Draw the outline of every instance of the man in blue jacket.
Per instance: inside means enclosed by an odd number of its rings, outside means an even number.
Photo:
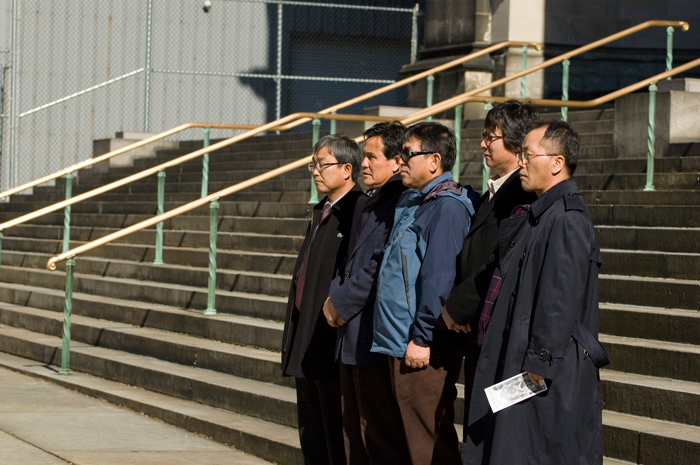
[[[372,351],[388,355],[393,392],[400,410],[412,465],[449,465],[461,463],[454,423],[454,403],[457,393],[455,385],[460,372],[463,342],[456,333],[448,331],[440,317],[442,308],[452,288],[456,271],[456,261],[469,227],[474,210],[468,195],[470,190],[462,187],[452,179],[451,172],[456,156],[455,138],[448,128],[438,123],[424,122],[409,127],[404,136],[401,170],[402,181],[409,189],[403,193],[397,205],[394,223],[379,272],[374,321],[374,333]]]
[[[377,273],[394,219],[394,211],[400,196],[406,189],[399,174],[401,153],[405,126],[398,122],[381,122],[365,131],[362,168],[365,185],[371,190],[357,201],[350,238],[348,258],[331,285],[330,293],[323,310],[329,325],[338,327],[337,344],[337,357],[339,361],[343,416],[343,429],[347,462],[353,465],[375,464],[380,465],[410,463],[400,416],[391,388],[386,356],[370,352],[373,333],[373,319]]]

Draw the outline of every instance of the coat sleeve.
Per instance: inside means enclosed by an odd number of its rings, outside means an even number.
[[[335,278],[331,286],[330,299],[339,315],[343,320],[347,321],[358,315],[367,304],[372,296],[377,277],[378,269],[384,253],[384,244],[387,232],[384,227],[378,227],[373,232],[373,237],[365,239],[363,246],[369,249],[357,254],[359,259],[363,261],[365,257],[369,257],[366,263],[355,265],[359,268],[348,271],[349,275],[344,275],[345,271]]]
[[[434,329],[438,325],[444,325],[438,321],[442,310],[453,286],[456,272],[456,260],[470,225],[470,218],[469,213],[462,203],[455,199],[448,197],[438,199],[434,212],[422,233],[422,237],[426,242],[424,258],[417,280],[418,303],[413,330],[411,336],[412,340],[419,345],[430,346],[432,342]]]
[[[546,249],[540,271],[537,287],[534,291],[534,300],[532,312],[532,328],[522,369],[539,375],[551,380],[555,379],[559,367],[570,339],[575,321],[583,316],[589,277],[589,270],[595,260],[594,253],[596,248],[590,220],[582,211],[570,210],[560,215],[554,222],[549,237],[541,239],[547,243],[543,245]]]

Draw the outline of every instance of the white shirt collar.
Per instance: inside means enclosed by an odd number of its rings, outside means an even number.
[[[496,193],[509,177],[519,169],[517,166],[515,169],[503,176],[499,177],[498,176],[487,180],[487,185],[489,193],[489,201],[494,197]]]

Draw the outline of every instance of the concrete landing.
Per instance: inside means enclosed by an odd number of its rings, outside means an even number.
[[[185,431],[138,413],[98,400],[46,381],[10,370],[0,365],[0,464],[63,465],[67,463],[85,465],[144,465],[181,464],[218,465],[225,464],[248,465],[264,465],[270,463],[255,457],[235,450],[216,442]],[[36,362],[26,360],[27,368],[42,369]],[[0,353],[3,358],[10,356]],[[46,366],[45,370],[54,371]]]

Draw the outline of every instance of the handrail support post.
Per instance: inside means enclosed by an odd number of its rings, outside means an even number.
[[[649,87],[649,101],[648,116],[647,153],[647,161],[646,184],[643,190],[646,191],[655,191],[653,180],[654,176],[655,139],[655,117],[656,95],[657,88],[656,84],[651,84]]]
[[[208,194],[209,170],[209,153],[204,153],[202,160],[202,177],[201,194],[201,198],[206,197]],[[203,147],[204,149],[210,145],[210,127],[204,128]]]
[[[433,105],[434,82],[435,79],[433,74],[429,74],[426,79],[427,83],[426,94],[426,107],[429,107]],[[429,116],[425,121],[432,121],[432,116]]]
[[[527,64],[528,46],[524,44],[521,49],[522,57],[522,70],[527,70]],[[521,78],[521,90],[520,94],[521,98],[526,98],[526,81],[527,75],[523,75]]]
[[[569,101],[569,84],[570,62],[568,59],[562,60],[562,101]],[[568,107],[561,107],[561,121],[568,122]]]
[[[314,118],[312,122],[312,146],[315,146],[319,139],[320,135],[320,126],[321,122],[319,118]],[[313,178],[313,172],[311,175],[311,186],[310,195],[308,203],[310,205],[314,205],[318,203],[318,196],[315,184]]]
[[[153,264],[156,265],[160,265],[164,264],[163,257],[163,222],[159,222],[156,226],[156,237],[155,256]],[[160,215],[164,213],[164,203],[165,181],[166,174],[164,170],[159,170],[157,177],[158,181],[157,190],[157,215]]]
[[[67,205],[64,209],[64,223],[63,242],[63,246],[62,251],[64,253],[70,249],[70,235],[71,213],[71,205]],[[72,196],[72,182],[74,176],[72,172],[66,175],[65,178],[66,185],[65,186],[65,200],[69,200]]]
[[[485,157],[483,158],[482,171],[482,189],[481,191],[482,195],[487,191],[488,187],[488,181],[490,177],[490,168],[487,166]],[[486,102],[484,108],[486,116],[492,108],[493,109],[493,102]]]
[[[63,324],[62,347],[61,356],[62,358],[61,367],[58,374],[65,375],[70,375],[70,349],[72,302],[73,286],[73,271],[75,262],[74,258],[66,259],[65,286],[65,299]]]
[[[217,314],[217,311],[215,306],[216,292],[216,279],[217,257],[217,250],[218,214],[219,204],[218,199],[215,199],[210,202],[210,226],[209,249],[209,257],[207,307],[204,313],[207,316],[213,316]]]
[[[461,134],[462,136],[461,126],[463,109],[464,105],[459,105],[455,107],[454,130],[456,146],[456,154],[455,161],[453,169],[453,177],[455,182],[459,182],[461,159],[460,155],[461,149]]]
[[[666,65],[666,71],[670,71],[672,69],[673,59],[673,44],[674,26],[668,26],[666,30],[667,34],[667,42]],[[671,80],[670,75],[666,80]]]
[[[333,119],[331,119],[329,125],[330,123],[330,129],[329,133],[334,136],[337,132],[337,120]],[[337,111],[332,111],[331,114],[337,114]]]

